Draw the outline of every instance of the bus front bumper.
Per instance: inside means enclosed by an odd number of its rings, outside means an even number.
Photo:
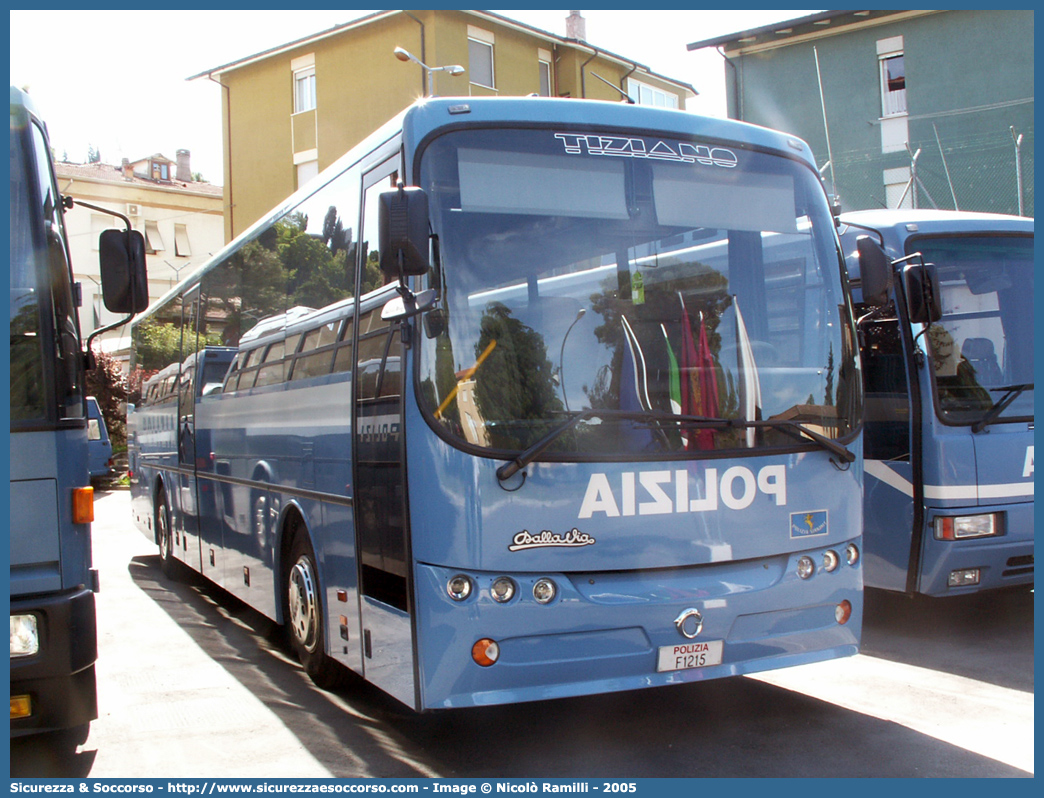
[[[30,656],[11,657],[11,736],[15,737],[82,726],[97,718],[97,701],[94,663],[97,658],[97,637],[94,593],[85,587],[70,593],[32,597],[27,599],[11,598],[11,616],[30,615],[35,616],[40,649]]]

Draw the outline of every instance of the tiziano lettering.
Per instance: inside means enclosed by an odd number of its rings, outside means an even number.
[[[719,503],[731,510],[744,510],[752,505],[759,494],[772,499],[777,506],[785,506],[787,502],[785,465],[768,465],[755,472],[745,466],[731,466],[719,476],[717,468],[706,468],[699,480],[687,470],[665,471],[621,472],[612,483],[606,473],[592,473],[577,518],[586,519],[600,513],[608,517],[625,517],[643,515],[712,512],[718,510]]]

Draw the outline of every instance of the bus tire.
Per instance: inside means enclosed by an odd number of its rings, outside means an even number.
[[[323,628],[322,596],[318,578],[315,555],[305,532],[301,529],[294,537],[284,580],[283,601],[283,611],[291,646],[305,671],[314,683],[323,690],[336,687],[342,680],[343,668],[325,654],[325,638]]]
[[[159,550],[161,571],[167,578],[174,578],[177,574],[178,563],[173,554],[174,543],[170,509],[166,499],[164,488],[160,487],[157,497],[155,508],[155,520],[156,540]]]

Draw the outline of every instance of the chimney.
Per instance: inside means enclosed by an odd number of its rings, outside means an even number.
[[[180,149],[176,151],[176,172],[175,176],[177,180],[184,182],[192,182],[192,177],[190,167],[190,151],[186,149]]]
[[[121,168],[123,175],[124,179],[129,180],[133,179],[133,171],[129,161],[125,156],[122,160]]]
[[[566,20],[566,38],[582,41],[586,41],[586,20],[581,16],[581,12],[577,10],[571,10],[569,15]]]

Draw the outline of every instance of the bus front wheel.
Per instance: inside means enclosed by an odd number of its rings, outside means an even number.
[[[343,671],[340,665],[326,655],[321,592],[317,574],[315,555],[305,533],[299,530],[292,544],[289,566],[284,582],[284,618],[289,631],[290,643],[305,671],[316,685],[324,689],[331,689],[340,683]]]

